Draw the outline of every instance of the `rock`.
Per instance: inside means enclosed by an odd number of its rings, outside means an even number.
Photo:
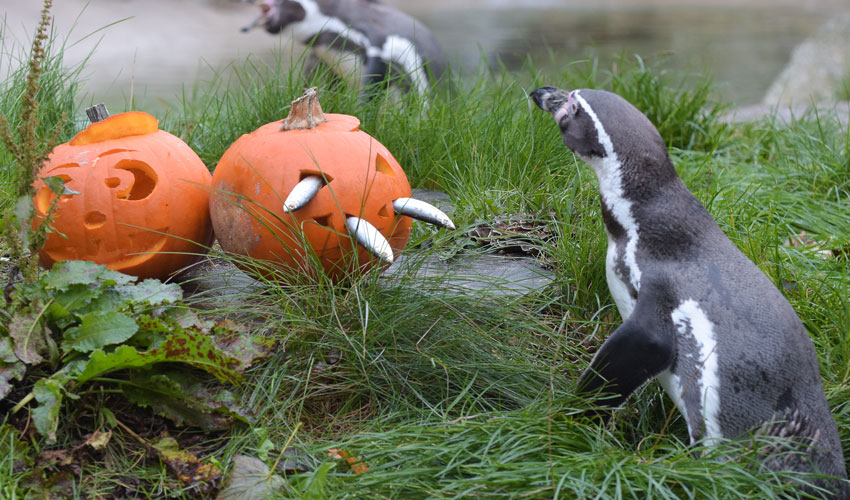
[[[422,255],[413,253],[402,256],[384,273],[384,277],[389,279],[410,276],[417,280],[430,281],[441,291],[480,292],[502,296],[512,296],[525,295],[539,290],[550,284],[555,278],[554,272],[541,267],[533,257],[514,257],[491,254],[469,254],[457,255],[445,260],[435,253]]]
[[[263,284],[255,280],[226,259],[219,257],[207,256],[207,257],[181,274],[178,280],[187,298],[196,306],[212,309],[234,307],[239,307],[242,299],[249,294],[260,292],[264,289]]]
[[[450,214],[454,207],[452,200],[448,195],[440,191],[416,188],[413,188],[411,197],[429,203],[433,205],[447,214]]]
[[[786,107],[790,105],[808,105],[812,102],[835,99],[840,92],[845,91],[842,87],[846,83],[845,79],[850,75],[850,13],[834,17],[823,25],[817,32],[794,49],[790,61],[769,88],[761,102],[767,106]]]
[[[384,279],[397,280],[405,276],[422,283],[422,290],[433,289],[443,291],[455,291],[459,293],[480,292],[501,296],[514,296],[525,295],[539,290],[550,284],[555,278],[554,272],[540,266],[537,259],[529,257],[520,257],[492,254],[466,254],[456,255],[449,259],[443,259],[436,253],[421,253],[413,250],[400,257],[383,275]],[[260,292],[266,287],[224,259],[211,257],[181,275],[181,284],[188,298],[194,305],[211,309],[239,307],[242,301],[248,294]]]
[[[850,123],[850,102],[845,101],[841,102],[826,102],[820,103],[815,107],[806,104],[769,106],[764,104],[759,104],[735,108],[723,117],[722,120],[729,123],[735,123],[759,120],[765,118],[771,118],[776,120],[778,124],[787,126],[803,118],[812,118],[816,116],[822,120],[837,119],[840,126],[845,127]]]

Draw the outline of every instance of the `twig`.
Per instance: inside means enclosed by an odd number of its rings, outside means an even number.
[[[27,404],[35,398],[34,392],[30,392],[20,401],[12,408],[11,413],[14,414],[16,413]]]
[[[142,444],[145,448],[149,449],[153,448],[149,443],[131,429],[116,418],[116,424]]]

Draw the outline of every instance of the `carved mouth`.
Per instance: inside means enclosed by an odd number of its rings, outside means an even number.
[[[102,262],[109,270],[122,271],[144,264],[156,256],[165,246],[168,242],[169,236],[166,234],[162,234],[160,237],[156,238],[150,246],[143,250],[138,251],[116,260],[112,260],[108,262]],[[68,249],[61,248],[57,249],[43,249],[47,256],[55,262],[79,259],[80,257],[77,249]],[[161,230],[153,231],[156,233],[167,233],[168,227]]]

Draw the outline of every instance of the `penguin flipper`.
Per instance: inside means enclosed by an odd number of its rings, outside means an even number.
[[[664,307],[656,299],[655,294],[644,291],[639,298],[631,315],[621,326],[617,328],[603,344],[578,382],[578,389],[581,393],[600,395],[599,404],[609,407],[619,406],[629,395],[646,382],[671,366],[676,358],[676,341],[675,328],[669,314],[661,311]]]

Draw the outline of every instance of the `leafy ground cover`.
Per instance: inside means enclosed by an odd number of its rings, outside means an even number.
[[[594,60],[578,61],[558,74],[539,74],[530,61],[527,71],[513,74],[487,67],[458,81],[455,91],[432,96],[427,107],[417,96],[360,104],[357,93],[320,73],[309,83],[287,66],[267,66],[249,59],[234,68],[234,78],[195,83],[161,118],[161,127],[184,138],[212,170],[224,150],[242,134],[286,115],[288,103],[308,85],[319,84],[325,111],[358,115],[365,130],[392,150],[414,186],[442,189],[454,199],[457,231],[449,233],[416,223],[409,247],[450,259],[463,252],[481,251],[466,230],[515,213],[554,236],[534,242],[557,278],[551,287],[534,294],[512,299],[454,289],[443,281],[402,276],[390,282],[374,272],[335,284],[323,278],[270,282],[230,306],[195,299],[176,284],[131,284],[111,273],[91,268],[59,268],[13,290],[38,308],[4,308],[0,342],[38,326],[55,345],[42,360],[30,356],[25,371],[2,349],[10,387],[0,402],[0,498],[25,498],[27,494],[88,498],[245,498],[250,494],[288,498],[770,498],[793,493],[782,479],[760,470],[752,455],[731,444],[710,450],[689,446],[684,422],[656,384],[645,387],[603,428],[576,417],[588,404],[573,393],[575,381],[603,339],[620,323],[604,280],[605,239],[593,173],[565,149],[550,117],[531,108],[526,93],[541,84],[614,89],[646,112],[668,142],[679,173],[736,244],[785,292],[815,340],[827,395],[850,457],[850,285],[848,257],[850,253],[850,132],[830,116],[808,116],[790,128],[767,120],[731,126],[720,119],[725,107],[712,99],[710,79],[668,73],[661,64],[625,57],[614,66],[602,68]],[[62,68],[61,43],[49,43],[39,99],[39,137],[49,136],[60,122],[62,141],[72,137],[81,114],[79,72]],[[14,126],[26,85],[25,68],[0,84],[0,110]],[[223,360],[206,366],[166,355],[164,345],[176,338],[191,339]],[[227,332],[253,336],[269,349],[255,359],[225,363],[234,353]],[[14,154],[0,145],[3,199],[10,200]],[[28,56],[2,45],[2,61],[25,61]]]

